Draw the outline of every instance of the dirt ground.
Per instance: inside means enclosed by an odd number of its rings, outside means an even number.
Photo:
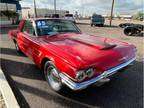
[[[144,23],[144,22],[135,20],[122,20],[114,19],[113,21],[112,19],[112,24],[113,26],[117,26],[122,23],[129,23],[140,24]],[[76,20],[77,23],[85,23],[90,24],[90,20]],[[110,21],[107,19],[105,19],[105,25],[109,25]]]

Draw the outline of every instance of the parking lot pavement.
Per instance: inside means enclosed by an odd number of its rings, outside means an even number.
[[[1,65],[2,69],[6,75],[14,92],[19,104],[23,108],[79,108],[87,108],[91,107],[100,108],[98,107],[107,108],[142,108],[143,106],[143,86],[142,88],[143,82],[143,64],[142,60],[143,54],[143,37],[139,36],[131,36],[129,37],[124,35],[122,31],[123,29],[116,27],[90,27],[90,25],[78,25],[84,33],[85,32],[91,34],[113,38],[124,41],[133,43],[137,46],[138,52],[137,59],[133,66],[124,72],[116,74],[112,80],[112,81],[100,87],[97,87],[93,86],[86,89],[82,91],[76,92],[74,92],[68,89],[63,92],[62,94],[58,94],[52,91],[48,86],[43,75],[40,70],[36,67],[32,61],[26,57],[22,55],[18,55],[15,50],[14,45],[10,39],[8,37],[6,33],[7,33],[8,29],[2,29],[1,35]]]

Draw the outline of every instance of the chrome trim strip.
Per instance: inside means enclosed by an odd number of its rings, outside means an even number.
[[[73,90],[79,90],[85,88],[90,85],[104,78],[114,74],[115,73],[119,70],[127,66],[133,62],[136,58],[133,58],[128,61],[115,67],[110,69],[106,71],[102,74],[98,76],[87,81],[81,82],[82,83],[77,83],[73,82],[73,81],[63,74],[61,73],[59,74],[61,78],[62,83],[66,84],[67,86]]]

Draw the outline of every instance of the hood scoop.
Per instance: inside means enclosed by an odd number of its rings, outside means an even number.
[[[79,36],[75,37],[77,36],[74,37],[70,36],[72,37],[68,39],[71,40],[76,41],[82,44],[85,44],[86,45],[95,47],[100,50],[106,50],[111,49],[117,46],[115,43],[113,43],[109,42],[107,38],[102,38],[91,36],[85,35],[81,35]]]
[[[116,44],[111,43],[107,42],[107,38],[106,37],[104,41],[105,47],[101,48],[101,50],[106,50],[111,49],[117,46]]]
[[[107,38],[99,37],[92,36],[88,35],[84,35],[80,34],[81,35],[72,36],[74,35],[70,36],[64,36],[64,35],[57,37],[59,36],[50,38],[46,38],[42,41],[55,45],[65,45],[71,47],[78,46],[78,47],[82,46],[80,47],[94,48],[100,50],[108,50],[113,48],[117,46],[116,44],[109,41],[108,40]]]
[[[106,46],[100,49],[102,50],[106,50],[111,49],[117,46],[116,44],[110,45],[112,44],[106,44]]]

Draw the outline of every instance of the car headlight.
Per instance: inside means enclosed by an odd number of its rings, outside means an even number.
[[[79,81],[83,81],[84,80],[86,76],[84,71],[83,70],[79,71],[76,75],[76,79]]]
[[[85,73],[86,75],[86,76],[90,78],[91,77],[94,75],[95,69],[93,68],[88,69]]]
[[[76,75],[76,78],[79,82],[82,81],[87,77],[89,78],[93,76],[95,71],[97,70],[94,68],[89,68],[89,69],[85,71],[83,70],[78,71]]]

